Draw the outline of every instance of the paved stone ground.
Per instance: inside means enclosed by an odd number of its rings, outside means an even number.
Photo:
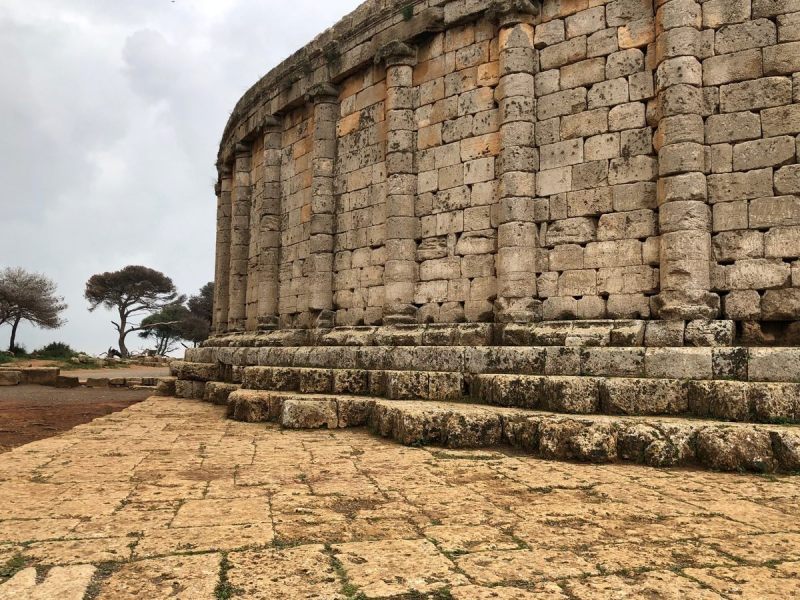
[[[800,597],[800,477],[764,477],[619,466],[591,466],[551,462],[495,452],[407,448],[358,431],[282,431],[276,427],[225,421],[221,408],[195,401],[153,398],[56,437],[28,444],[0,457],[0,598],[118,599],[155,598],[353,599],[357,598],[454,599],[787,598]]]

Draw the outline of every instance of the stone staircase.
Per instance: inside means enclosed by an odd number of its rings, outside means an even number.
[[[731,346],[645,346],[645,336],[618,336],[614,347],[611,335],[550,336],[548,345],[524,345],[533,340],[518,327],[514,333],[519,344],[492,345],[492,338],[449,335],[446,345],[426,345],[419,339],[393,338],[405,343],[390,345],[383,334],[372,331],[367,343],[353,344],[353,332],[337,331],[336,345],[294,345],[290,335],[280,331],[280,345],[212,346],[187,351],[186,361],[173,363],[176,395],[228,405],[228,415],[242,421],[274,421],[287,428],[364,426],[381,435],[406,444],[436,444],[460,448],[505,445],[545,458],[599,462],[628,461],[655,466],[701,466],[714,469],[766,472],[800,471],[800,348],[754,348]],[[428,340],[442,342],[442,335]]]

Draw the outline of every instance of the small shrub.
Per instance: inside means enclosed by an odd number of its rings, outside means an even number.
[[[69,345],[61,342],[53,342],[33,352],[35,356],[43,358],[60,359],[69,359],[75,355],[76,353]]]
[[[408,5],[404,7],[403,8],[401,13],[404,20],[407,21],[412,19],[414,14],[414,10],[413,5]]]
[[[20,344],[16,344],[8,350],[15,355],[13,356],[19,357],[23,357],[28,355],[27,350],[24,345]]]

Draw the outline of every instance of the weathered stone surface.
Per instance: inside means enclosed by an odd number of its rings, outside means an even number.
[[[687,382],[671,379],[617,378],[609,378],[602,382],[600,388],[600,409],[606,414],[651,415],[680,414],[689,410]]]
[[[770,435],[767,431],[738,427],[728,428],[702,428],[697,435],[697,454],[700,462],[711,469],[729,471],[744,470],[758,472],[771,472],[775,467],[775,462]]]
[[[21,380],[20,373],[19,371],[7,370],[0,370],[0,385],[5,386],[11,386],[20,384]]]

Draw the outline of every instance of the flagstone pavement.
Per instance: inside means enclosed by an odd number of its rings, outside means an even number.
[[[226,421],[221,408],[197,401],[153,398],[65,433],[0,454],[0,599],[252,598],[257,599],[508,599],[737,598],[800,598],[800,477],[737,475],[619,465],[597,466],[550,462],[508,452],[403,447],[360,430],[287,431],[270,425]]]

